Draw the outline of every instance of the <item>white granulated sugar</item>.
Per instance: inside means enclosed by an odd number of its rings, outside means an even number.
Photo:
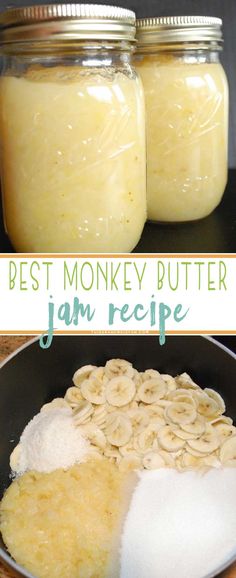
[[[126,519],[122,538],[121,559],[121,578],[204,578],[230,559],[236,550],[236,469],[223,468],[219,470],[211,470],[206,473],[192,472],[180,473],[176,471],[165,469],[140,473],[140,479],[133,495],[129,512]]]
[[[72,412],[70,408],[56,408],[46,412],[42,412],[38,414],[28,423],[21,436],[19,450],[19,457],[16,472],[21,474],[29,470],[35,470],[41,472],[50,472],[59,468],[67,469],[76,463],[82,462],[89,447],[89,443],[81,434],[79,428],[75,427],[73,420]]]

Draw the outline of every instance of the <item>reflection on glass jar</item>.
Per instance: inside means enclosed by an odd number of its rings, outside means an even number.
[[[21,26],[15,27],[6,20],[4,52],[4,69],[0,87],[0,114],[2,181],[6,229],[13,244],[17,251],[36,252],[108,252],[131,251],[139,240],[146,217],[145,128],[143,93],[141,83],[130,62],[133,41],[135,33],[135,18],[133,12],[109,7],[91,7],[87,14],[85,7],[86,21],[82,17],[83,6],[77,5],[77,19],[70,20],[69,4],[67,18],[50,22],[50,26],[57,26],[56,35],[48,27],[48,22],[39,22],[37,9],[35,8],[36,29],[28,23],[30,42],[22,42],[19,37]],[[23,21],[22,10],[15,10],[15,19]],[[99,16],[97,30],[93,30],[95,16]],[[71,44],[72,33],[75,39]],[[24,14],[31,13],[25,9]]]
[[[147,145],[148,172],[147,176],[148,218],[155,221],[178,222],[198,219],[209,215],[219,203],[224,192],[227,181],[228,122],[228,88],[226,76],[219,60],[219,50],[221,46],[221,20],[213,18],[176,17],[170,18],[138,21],[138,35],[139,45],[136,57],[136,64],[143,81],[146,101]]]

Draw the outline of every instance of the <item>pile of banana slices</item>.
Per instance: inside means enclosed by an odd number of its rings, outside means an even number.
[[[51,402],[50,406],[70,406],[73,411],[74,421],[90,442],[91,453],[96,459],[104,456],[116,464],[120,470],[152,469],[170,467],[180,470],[227,466],[236,467],[236,429],[232,419],[223,415],[226,409],[224,400],[215,390],[207,388],[203,389],[193,381],[187,373],[173,377],[151,369],[139,373],[128,360],[110,359],[103,368],[89,365],[78,368],[73,377],[74,386],[67,389],[64,399],[58,398]],[[48,405],[41,409],[49,409]]]

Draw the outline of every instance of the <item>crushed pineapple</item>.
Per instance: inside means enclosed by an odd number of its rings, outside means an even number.
[[[120,526],[126,506],[127,475],[120,473],[115,465],[105,460],[97,460],[74,466],[67,471],[59,470],[46,474],[31,472],[25,474],[13,482],[4,495],[0,508],[0,527],[4,541],[15,560],[38,578],[103,578],[109,576],[113,565],[112,576],[118,575],[117,562],[113,550],[119,551],[117,542],[120,531]]]

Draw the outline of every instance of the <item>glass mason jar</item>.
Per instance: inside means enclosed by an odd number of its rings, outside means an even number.
[[[146,163],[144,101],[142,84],[130,61],[135,39],[135,14],[128,10],[109,6],[56,4],[49,6],[37,6],[7,11],[3,16],[0,34],[3,56],[3,69],[0,84],[0,111],[1,171],[5,222],[6,230],[17,252],[129,252],[134,248],[140,237],[146,218]]]
[[[218,58],[222,43],[221,20],[216,18],[200,17],[168,17],[141,20],[137,21],[137,30],[138,46],[136,56],[136,65],[143,81],[146,103],[147,145],[147,182],[148,218],[153,221],[174,222],[189,221],[202,218],[210,214],[220,202],[227,182],[228,130],[228,88],[226,76]]]

